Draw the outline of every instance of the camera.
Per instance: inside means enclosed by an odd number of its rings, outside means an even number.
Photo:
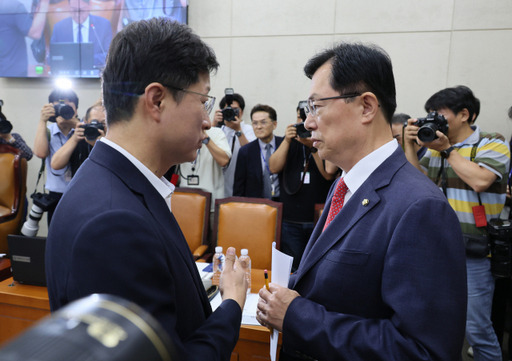
[[[58,116],[62,116],[64,119],[69,120],[73,118],[75,114],[75,112],[73,108],[69,105],[65,104],[64,100],[59,100],[59,103],[54,105],[55,113],[55,115],[49,118],[48,121],[52,122],[56,122],[56,120]]]
[[[223,109],[221,110],[223,117],[223,121],[231,122],[236,120],[235,117],[240,115],[239,114],[239,109],[233,109],[231,106],[233,102],[234,91],[233,88],[226,88],[225,91],[225,98],[226,104],[227,106]]]
[[[50,194],[42,193],[38,193],[31,194],[31,198],[33,199],[33,204],[31,209],[28,215],[28,219],[24,223],[21,230],[21,234],[25,236],[36,236],[39,229],[38,223],[41,219],[44,212],[47,211],[57,203],[58,203],[58,199],[54,198]]]
[[[297,129],[297,136],[298,134],[299,138],[308,138],[312,135],[310,131],[306,130],[304,123],[297,123],[292,125]]]
[[[3,100],[0,100],[0,134],[9,134],[11,131],[13,127],[11,123],[12,122],[9,122],[1,110],[3,105]]]
[[[440,114],[435,111],[428,113],[427,117],[423,118],[418,118],[414,124],[420,128],[417,134],[418,138],[423,142],[430,142],[438,138],[436,134],[437,129],[446,135],[448,131],[448,124],[444,116]]]
[[[512,275],[512,225],[509,220],[501,219],[492,219],[488,222],[487,229],[490,238],[491,252],[491,273],[497,278],[510,278]]]
[[[84,130],[84,134],[87,140],[92,141],[93,141],[100,136],[100,134],[99,130],[105,131],[104,130],[104,125],[97,120],[92,120],[90,123],[86,124],[81,124],[80,127],[85,129]]]

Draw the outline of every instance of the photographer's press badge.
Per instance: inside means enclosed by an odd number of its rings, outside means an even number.
[[[199,176],[197,175],[188,175],[187,178],[187,185],[191,186],[192,185],[199,185]]]
[[[475,221],[475,226],[478,227],[483,227],[487,226],[487,222],[486,218],[485,209],[483,205],[473,206],[472,209]]]

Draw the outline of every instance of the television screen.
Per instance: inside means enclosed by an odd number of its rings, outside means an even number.
[[[110,43],[114,35],[133,21],[155,17],[167,17],[187,24],[187,0],[0,0],[0,77],[84,77],[95,78],[99,77],[103,68]]]

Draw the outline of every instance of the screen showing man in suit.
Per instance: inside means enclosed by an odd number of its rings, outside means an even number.
[[[466,306],[466,270],[464,245],[457,217],[438,187],[409,163],[391,131],[391,119],[396,107],[396,93],[391,61],[383,49],[373,45],[342,43],[314,56],[305,66],[305,74],[312,79],[306,110],[308,114],[305,125],[312,133],[311,138],[319,155],[342,169],[342,177],[331,187],[324,209],[310,238],[297,271],[290,278],[289,289],[270,283],[270,290],[260,289],[257,318],[262,325],[283,331],[280,361],[309,359],[326,360],[460,360],[464,337]]]
[[[79,65],[79,69],[65,69],[69,72],[62,75],[85,75],[90,72],[91,76],[96,75],[99,70],[105,65],[106,56],[112,37],[112,28],[109,20],[102,17],[90,14],[90,0],[69,0],[69,4],[71,15],[55,24],[50,41],[51,44],[62,43],[69,44],[68,49],[63,49],[61,54],[56,54],[58,47],[50,47],[51,52],[50,56],[52,60],[50,64],[53,67],[52,72],[63,71],[59,69],[55,69],[56,62],[62,58],[64,62],[73,64],[74,60]],[[78,59],[66,59],[66,55],[73,58],[77,53]],[[92,43],[92,52],[87,49],[91,46],[87,45]],[[77,47],[72,44],[79,44]],[[81,72],[75,74],[77,70]],[[92,71],[96,68],[97,72]]]
[[[193,161],[206,136],[204,131],[211,127],[209,116],[216,99],[210,95],[210,73],[219,67],[215,53],[187,26],[162,17],[131,23],[113,38],[102,79],[104,104],[107,116],[107,135],[96,142],[88,158],[80,167],[60,202],[49,230],[47,241],[46,264],[50,305],[53,312],[74,300],[95,293],[113,294],[136,303],[154,316],[168,333],[178,352],[180,360],[228,360],[237,341],[247,288],[243,270],[232,247],[228,248],[220,285],[223,300],[220,306],[213,312],[189,247],[172,212],[171,202],[174,186],[163,177],[169,168],[180,163]]]

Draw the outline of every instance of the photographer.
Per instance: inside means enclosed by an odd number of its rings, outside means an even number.
[[[230,163],[223,168],[224,178],[224,196],[229,197],[233,195],[233,187],[236,165],[239,149],[243,146],[256,139],[254,132],[251,126],[243,122],[243,113],[245,106],[245,101],[241,94],[236,93],[225,95],[221,100],[219,105],[220,109],[216,111],[212,125],[215,127],[220,127],[224,132],[232,154]],[[226,88],[227,93],[232,92],[232,88]]]
[[[62,170],[55,170],[51,168],[51,160],[56,152],[72,137],[75,128],[78,122],[77,114],[78,102],[78,97],[74,91],[58,89],[51,92],[49,96],[49,103],[43,106],[35,138],[33,150],[35,155],[41,159],[45,159],[46,175],[46,181],[45,188],[49,191],[50,197],[56,201],[48,210],[47,218],[49,225],[57,203],[60,199],[71,179],[71,171],[69,166]]]
[[[306,117],[302,109],[303,117],[301,117],[300,104],[297,108],[297,119],[295,124],[289,124],[286,129],[284,140],[270,158],[269,163],[270,172],[276,174],[282,174],[281,194],[280,199],[283,204],[283,214],[281,244],[281,251],[294,257],[292,271],[297,269],[303,253],[314,227],[314,208],[316,203],[324,203],[335,175],[326,172],[324,162],[312,146],[311,133],[305,130],[303,123]]]
[[[446,133],[437,129],[433,141],[423,141],[417,136],[419,128],[416,124],[417,119],[410,119],[405,131],[406,155],[408,160],[442,188],[450,204],[456,212],[463,232],[466,245],[466,257],[468,300],[466,328],[466,337],[473,350],[475,360],[501,360],[502,356],[499,344],[490,319],[492,298],[495,283],[491,270],[486,248],[488,240],[486,229],[487,222],[493,218],[498,218],[505,203],[506,188],[510,157],[509,147],[503,136],[497,133],[486,133],[473,124],[479,109],[479,102],[468,87],[460,86],[452,88],[447,88],[434,94],[424,105],[427,112],[437,111],[443,118],[434,117],[434,124],[446,119],[448,125]],[[412,145],[415,140],[421,145],[430,148],[419,161]],[[484,245],[483,251],[477,254],[475,245]]]
[[[105,136],[105,111],[100,100],[87,110],[84,118],[84,122],[79,124],[74,130],[74,132],[70,139],[58,150],[55,153],[51,160],[51,165],[52,169],[59,170],[69,166],[71,170],[71,174],[73,177],[80,166],[90,154],[92,148],[101,137]]]

